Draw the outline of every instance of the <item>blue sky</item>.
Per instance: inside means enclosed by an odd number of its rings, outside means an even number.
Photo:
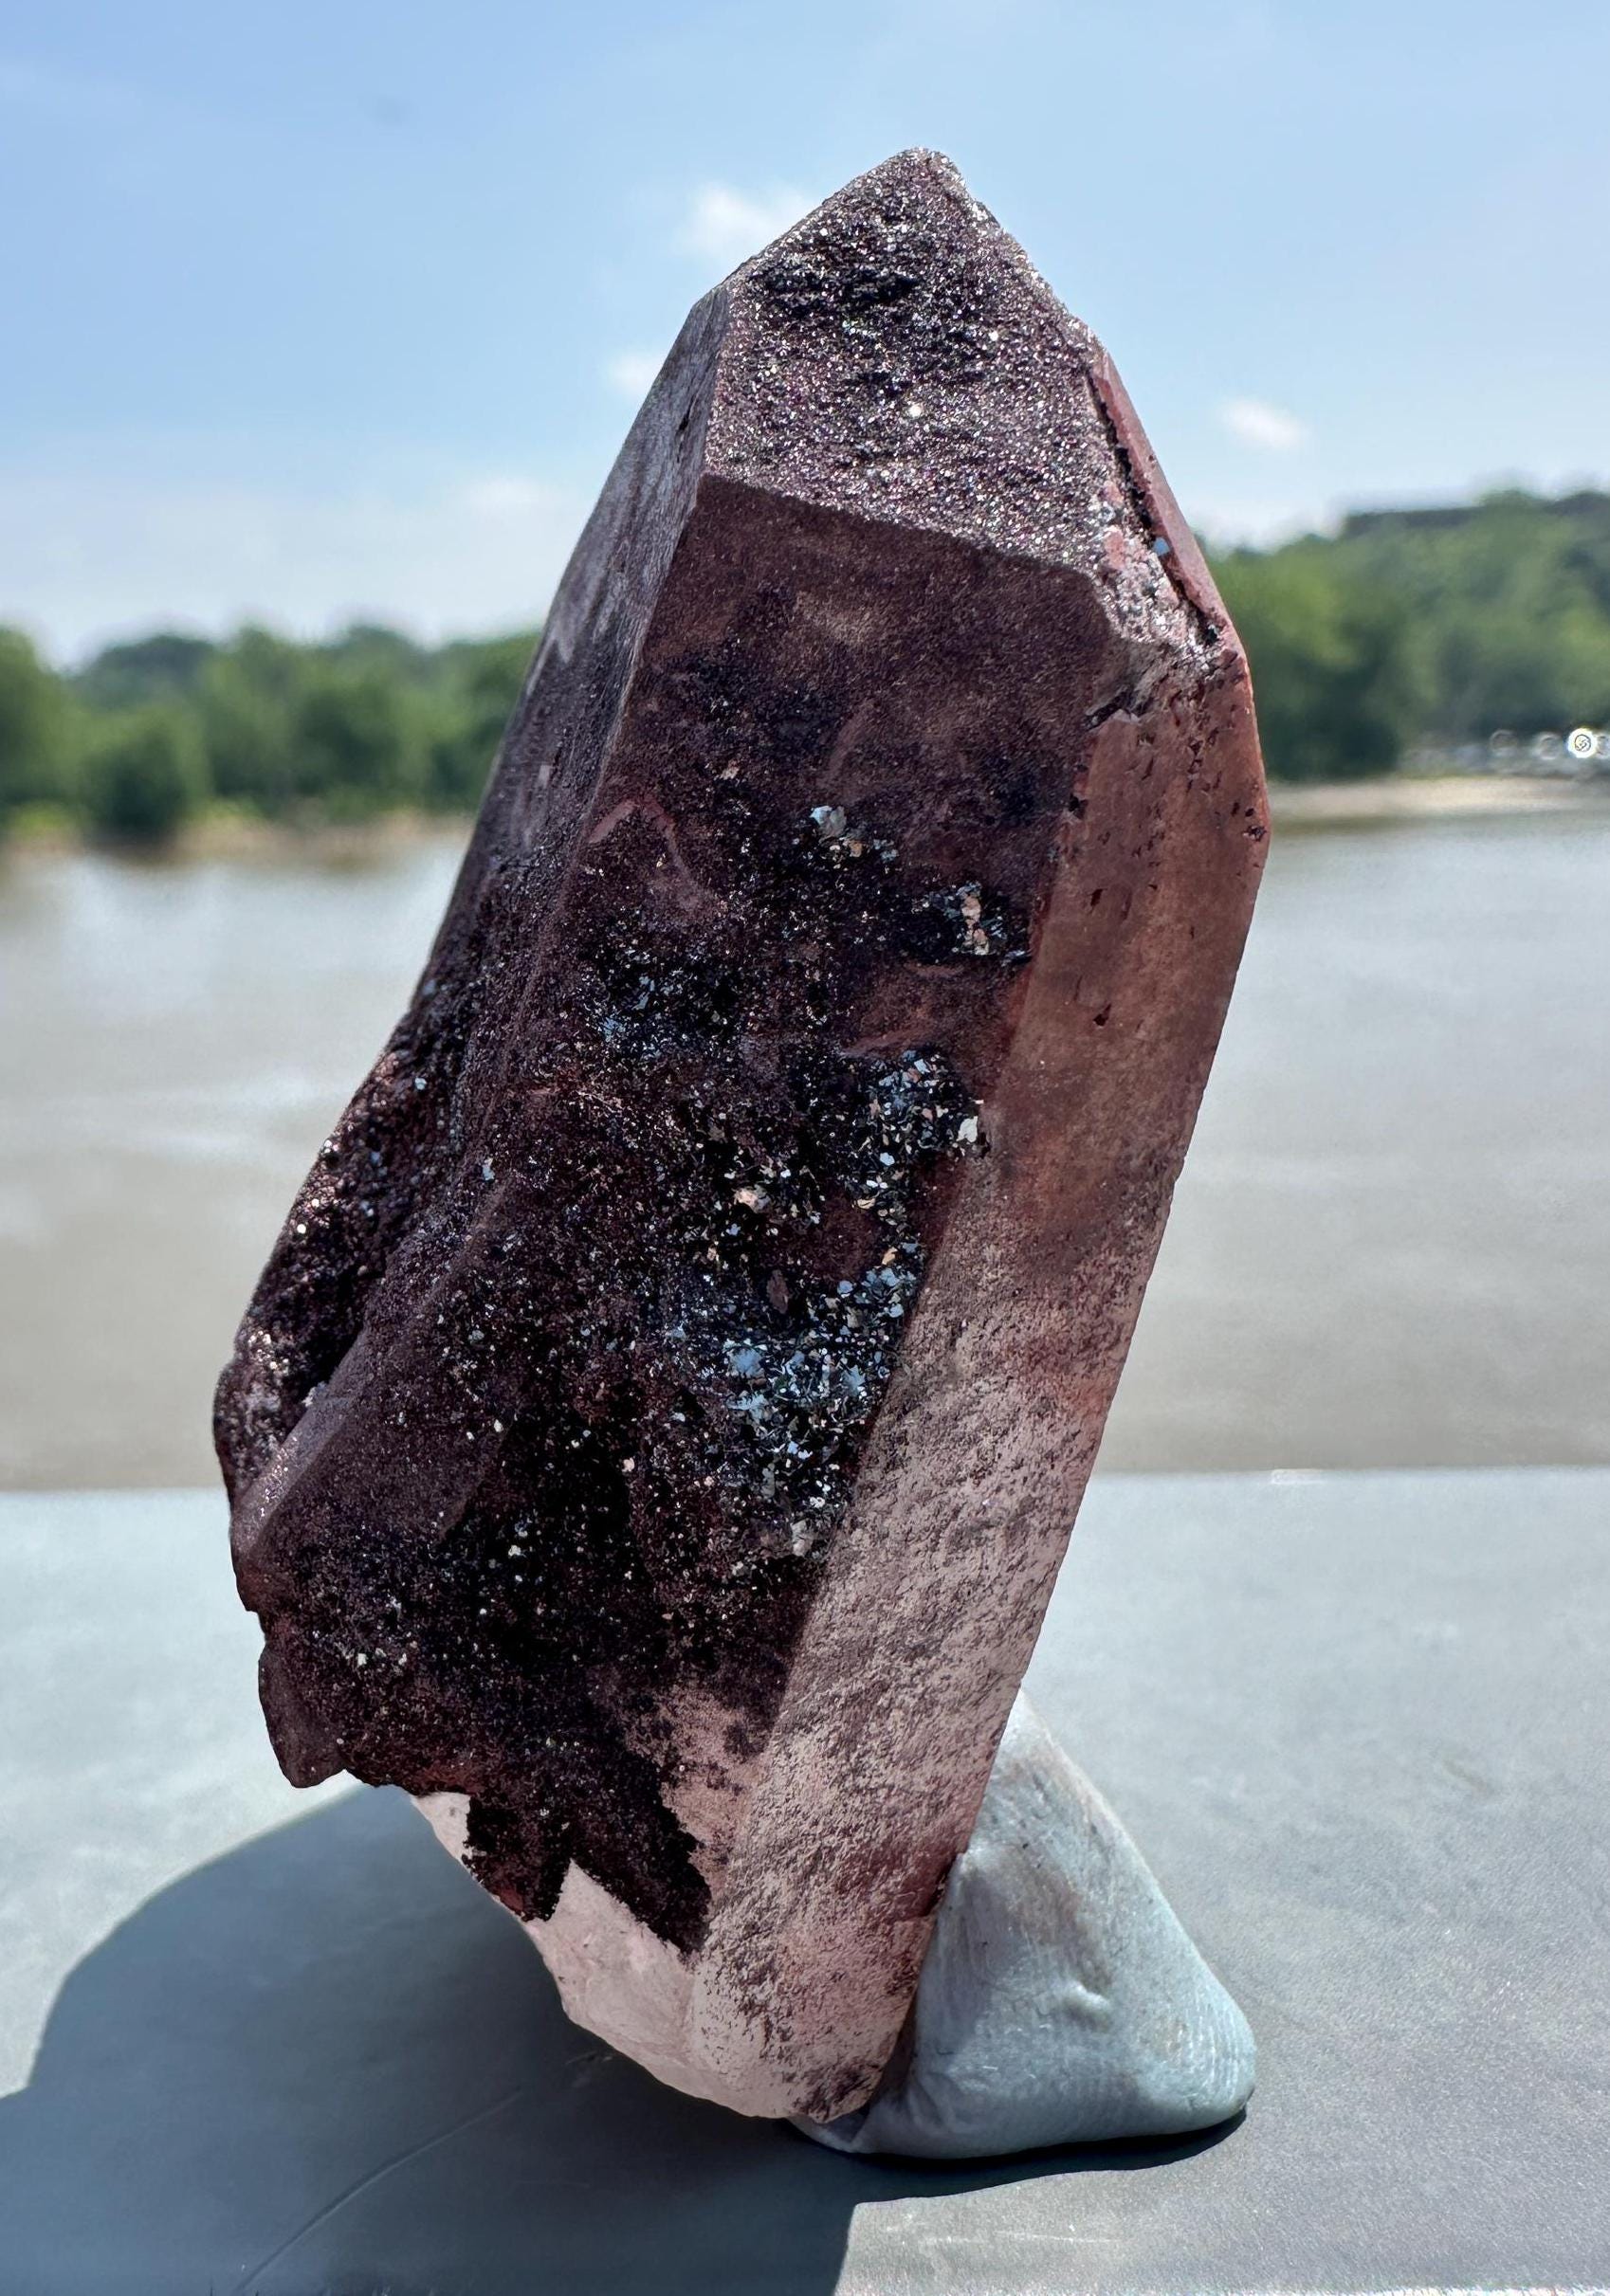
[[[430,634],[518,624],[540,612],[643,385],[692,299],[800,207],[907,143],[943,148],[1112,352],[1190,516],[1212,534],[1269,536],[1364,502],[1456,495],[1513,477],[1549,487],[1610,476],[1610,180],[1603,118],[1610,16],[1601,0],[1534,0],[1532,5],[1137,0],[814,0],[810,7],[441,0],[0,0],[0,618],[24,622],[58,654],[154,624],[222,628],[249,613],[309,633],[358,613],[399,619]]]

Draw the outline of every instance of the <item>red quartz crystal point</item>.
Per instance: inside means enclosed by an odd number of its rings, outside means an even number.
[[[265,1628],[262,1700],[286,1775],[398,1782],[540,1944],[574,2014],[675,2085],[756,2114],[832,2117],[869,2096],[906,2014],[945,1874],[968,1834],[1100,1438],[1230,995],[1265,847],[1263,788],[1244,656],[1109,362],[942,157],[911,151],[853,182],[696,306],[642,410],[564,577],[418,992],[299,1194],[240,1331],[216,1405],[240,1590]]]

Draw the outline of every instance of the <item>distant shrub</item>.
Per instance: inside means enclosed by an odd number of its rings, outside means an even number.
[[[320,803],[335,817],[352,817],[382,812],[420,798],[422,748],[413,699],[382,670],[321,667],[310,676],[296,709],[292,733],[293,765],[299,794]]]
[[[288,813],[299,794],[296,757],[296,719],[307,675],[307,650],[265,629],[247,627],[227,647],[217,649],[201,673],[194,695],[213,793],[272,819]]]
[[[116,643],[101,650],[77,675],[76,684],[83,701],[96,711],[106,713],[136,709],[155,702],[175,702],[192,693],[216,649],[213,641],[187,632],[159,631],[140,639]]]
[[[39,657],[31,642],[19,631],[0,629],[0,834],[23,807],[60,805],[70,795],[72,774],[68,697],[61,680]]]
[[[1264,756],[1271,774],[1293,780],[1344,779],[1379,773],[1396,765],[1418,720],[1420,700],[1407,626],[1399,602],[1389,590],[1340,563],[1329,545],[1299,543],[1272,556],[1238,551],[1217,561],[1215,574],[1250,661]]]
[[[1509,488],[1469,505],[1355,514],[1328,548],[1340,564],[1388,590],[1424,674],[1420,726],[1431,736],[1453,740],[1482,739],[1500,727],[1526,734],[1610,720],[1610,493],[1586,491],[1550,500]]]
[[[529,632],[493,640],[458,643],[443,650],[441,691],[435,709],[426,765],[425,801],[439,811],[472,811],[478,805],[506,724],[519,696],[536,639]]]
[[[124,843],[154,846],[170,842],[205,803],[209,794],[204,752],[195,720],[184,711],[158,702],[114,719],[93,742],[85,760],[83,782],[84,800],[90,827],[103,837]]]

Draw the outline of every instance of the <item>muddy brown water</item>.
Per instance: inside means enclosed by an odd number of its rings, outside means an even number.
[[[1104,1470],[1610,1462],[1610,806],[1564,815],[1417,822],[1279,834],[1228,1030],[1101,1458]],[[458,849],[445,839],[391,851],[363,867],[232,861],[146,867],[90,855],[0,860],[0,1481],[16,1487],[207,1482],[210,1388],[259,1266],[314,1150],[399,1011],[448,890]]]

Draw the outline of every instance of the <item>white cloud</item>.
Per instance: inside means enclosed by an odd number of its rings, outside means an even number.
[[[1250,397],[1236,397],[1222,404],[1217,412],[1222,426],[1242,443],[1269,452],[1287,454],[1296,451],[1309,440],[1308,426],[1291,412],[1271,402]]]
[[[697,189],[676,239],[680,250],[728,268],[741,263],[795,223],[814,205],[809,195],[792,186],[778,184],[751,193],[720,182],[708,181]]]
[[[629,349],[615,354],[604,363],[604,377],[610,388],[622,397],[635,404],[643,399],[658,373],[663,360],[659,354]]]
[[[254,618],[302,632],[320,632],[355,618],[393,621],[430,638],[529,624],[546,609],[585,507],[574,495],[526,473],[497,470],[323,489],[231,479],[214,484],[191,477],[88,477],[94,458],[86,455],[81,471],[0,470],[0,619],[33,629],[58,658],[70,658],[114,635],[175,625],[217,631]]]

